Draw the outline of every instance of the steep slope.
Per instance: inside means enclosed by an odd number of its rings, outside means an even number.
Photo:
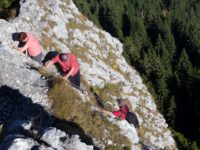
[[[24,59],[29,63],[39,66],[24,56],[12,50],[9,44],[12,42],[11,38],[11,34],[15,32],[26,31],[30,31],[39,37],[43,47],[47,50],[57,50],[65,52],[71,51],[73,53],[79,58],[82,78],[87,84],[82,84],[83,88],[88,89],[88,86],[98,89],[99,94],[106,96],[105,102],[110,103],[114,108],[117,103],[113,100],[117,97],[123,97],[128,99],[131,104],[133,110],[137,115],[140,121],[140,129],[136,130],[125,121],[118,121],[108,118],[113,123],[119,126],[122,134],[129,138],[132,144],[132,149],[141,149],[141,144],[138,143],[138,138],[152,149],[162,149],[166,148],[171,149],[176,149],[175,143],[163,117],[157,110],[153,99],[148,90],[142,82],[142,80],[137,72],[127,64],[121,54],[123,50],[123,45],[109,34],[97,28],[96,26],[80,13],[72,1],[68,0],[63,1],[59,0],[29,0],[27,1],[21,1],[21,7],[19,16],[9,22],[2,21],[0,22],[1,30],[1,34],[0,38],[1,42],[1,59],[6,63],[2,63],[1,78],[1,85],[6,85],[15,89],[19,89],[23,95],[31,98],[34,103],[38,103],[50,113],[50,104],[44,91],[47,89],[45,82],[36,71],[24,68]],[[82,101],[90,101],[91,97],[82,95]],[[8,73],[13,73],[12,78],[9,78]],[[111,84],[112,88],[105,90]],[[113,92],[114,89],[121,92]],[[11,72],[12,68],[15,72]]]
[[[62,150],[67,149],[93,149],[93,146],[88,146],[84,143],[80,142],[79,136],[75,135],[68,137],[70,136],[58,129],[50,127],[55,118],[52,116],[51,107],[51,101],[49,101],[47,93],[48,89],[47,83],[41,76],[34,68],[30,68],[30,63],[36,67],[40,65],[38,64],[27,57],[25,55],[15,51],[11,47],[11,41],[12,33],[16,32],[15,28],[12,24],[7,22],[3,20],[0,20],[1,31],[0,38],[0,55],[1,55],[0,59],[2,63],[0,65],[1,69],[0,74],[0,124],[3,124],[3,133],[5,134],[2,139],[0,145],[0,149],[4,150],[7,149],[11,150],[36,148],[41,149],[58,149]],[[0,132],[1,137],[2,138],[2,129]],[[64,138],[66,139],[64,141],[59,139]]]

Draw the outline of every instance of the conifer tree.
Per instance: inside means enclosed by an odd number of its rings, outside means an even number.
[[[89,6],[88,10],[92,12],[88,14],[93,16],[92,20],[98,20],[102,28],[121,40],[124,44],[124,49],[123,54],[129,63],[135,67],[141,74],[145,83],[155,98],[158,106],[170,125],[174,128],[184,133],[189,137],[193,136],[200,146],[200,134],[199,130],[200,126],[199,116],[200,112],[199,96],[200,90],[200,75],[199,71],[200,63],[200,1],[196,0],[152,0],[148,1],[142,0],[108,0],[100,0],[96,1],[88,0],[83,2]],[[183,136],[179,136],[178,148],[189,148],[195,149],[194,143],[193,145]],[[183,128],[191,128],[191,131],[183,130]],[[191,109],[187,109],[188,105]],[[189,117],[188,114],[194,117]],[[175,125],[180,123],[180,126]],[[182,117],[183,114],[187,116]]]
[[[182,82],[178,84],[180,85],[184,88],[189,87],[187,88],[188,90],[191,82],[191,78],[190,78],[192,74],[192,65],[187,54],[186,50],[184,49],[183,49],[180,55],[180,57],[176,67],[176,72],[178,72],[178,75],[179,81]]]
[[[14,0],[1,0],[0,3],[0,9],[3,8],[7,8],[11,5]]]
[[[174,128],[175,124],[176,115],[175,111],[176,109],[176,105],[175,101],[174,96],[171,96],[167,102],[166,107],[167,105],[167,109],[165,114],[167,121],[170,125],[170,126]]]

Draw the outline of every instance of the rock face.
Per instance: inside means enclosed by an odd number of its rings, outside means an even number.
[[[41,139],[50,145],[51,145],[51,147],[61,150],[72,149],[77,149],[88,150],[92,150],[93,148],[93,146],[88,146],[85,144],[80,142],[80,140],[78,136],[77,135],[72,137],[71,139],[63,132],[60,130],[58,130],[54,128],[47,128]]]
[[[28,68],[27,62],[38,66],[40,65],[28,58],[23,54],[18,53],[11,48],[12,37],[12,33],[24,31],[34,33],[40,40],[45,50],[59,50],[65,52],[73,52],[78,58],[80,63],[82,76],[90,86],[96,86],[102,88],[111,83],[121,89],[120,97],[124,97],[128,99],[131,105],[133,110],[138,116],[140,123],[140,130],[136,130],[133,126],[129,127],[126,123],[113,121],[120,127],[121,133],[129,138],[132,143],[132,149],[141,149],[141,144],[138,144],[139,140],[146,144],[151,149],[176,149],[175,143],[164,119],[162,115],[157,111],[156,106],[152,97],[136,70],[128,65],[122,56],[123,46],[118,39],[114,38],[108,33],[99,29],[91,22],[79,12],[77,8],[71,0],[22,0],[19,16],[8,22],[0,19],[0,59],[2,63],[0,63],[0,83],[1,87],[0,94],[0,122],[6,123],[6,128],[10,129],[10,131],[1,144],[1,148],[6,149],[22,150],[35,148],[50,150],[51,149],[93,149],[93,146],[89,146],[81,142],[76,134],[70,138],[63,132],[55,128],[49,128],[51,121],[51,105],[46,93],[48,89],[46,83],[34,69]],[[39,135],[35,132],[43,131],[38,140],[33,139],[31,135]],[[34,129],[34,124],[41,122],[41,129]],[[10,123],[15,121],[14,126]],[[115,98],[117,95],[110,95]],[[60,142],[60,138],[65,140]],[[47,144],[43,148],[44,143]],[[23,148],[18,148],[22,146],[23,144]]]

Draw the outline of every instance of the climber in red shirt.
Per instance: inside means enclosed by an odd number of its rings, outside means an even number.
[[[80,88],[80,77],[79,64],[75,55],[70,53],[62,53],[58,54],[49,62],[44,66],[48,69],[52,64],[59,63],[65,75],[64,79],[66,80],[69,79],[72,84],[72,86],[77,87],[75,88]]]
[[[118,107],[119,105],[119,110],[118,110],[111,112],[104,110],[101,111],[106,114],[111,116],[112,115],[113,115],[117,118],[121,120],[122,120],[126,119],[126,115],[129,111],[129,108],[127,103],[126,100],[118,99],[117,98]]]

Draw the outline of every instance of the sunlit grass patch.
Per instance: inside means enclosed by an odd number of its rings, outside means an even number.
[[[89,30],[91,29],[87,26],[83,24],[77,23],[72,20],[69,20],[69,23],[66,24],[66,28],[69,29],[78,29],[83,32],[85,30]]]
[[[120,98],[121,96],[120,94],[122,89],[121,88],[120,86],[115,84],[108,83],[104,86],[105,87],[101,89],[97,87],[94,87],[94,90],[100,98],[101,98],[107,109],[111,110],[112,108],[112,106],[110,105],[106,105],[109,103],[114,104],[115,102],[115,98]]]
[[[88,49],[84,47],[81,47],[77,45],[75,47],[74,45],[71,49],[71,52],[74,54],[83,61],[89,63],[87,64],[92,64],[92,62],[88,57],[86,51],[87,53]]]
[[[54,74],[50,72],[44,67],[43,66],[38,68],[37,69],[37,70],[42,76],[46,78],[50,78],[54,76]]]
[[[126,145],[130,148],[130,143],[127,138],[120,135],[120,131],[118,127],[109,122],[100,112],[96,111],[92,111],[90,106],[89,103],[84,103],[79,95],[76,90],[74,90],[67,82],[60,78],[55,78],[53,85],[50,89],[48,93],[49,98],[52,100],[52,107],[54,116],[62,120],[70,121],[75,123],[84,130],[85,133],[96,139],[101,143],[105,145],[107,144],[108,140],[110,140],[114,143],[116,144],[114,148],[122,148],[121,144],[122,145]],[[59,124],[59,126],[63,129],[61,130],[67,131],[67,127],[63,124]],[[105,131],[107,130],[108,132]]]
[[[111,69],[113,69],[117,71],[119,71],[119,66],[118,66],[116,58],[117,58],[113,51],[109,51],[108,54],[108,58],[110,58],[105,61],[113,68]]]
[[[41,42],[44,48],[45,49],[52,48],[58,50],[59,50],[59,49],[56,43],[52,41],[52,37],[49,37],[43,34],[42,35]]]
[[[106,149],[112,150],[113,149],[123,149],[125,146],[130,148],[130,141],[125,137],[120,134],[120,130],[118,126],[113,124],[107,120],[106,116],[103,116],[101,112],[92,110],[91,107],[95,105],[95,99],[90,90],[88,83],[83,79],[81,80],[84,87],[87,91],[90,98],[90,102],[83,102],[82,98],[77,91],[71,86],[69,82],[60,77],[58,77],[48,72],[44,67],[37,68],[41,75],[47,78],[51,78],[50,88],[48,92],[48,96],[52,103],[52,108],[53,114],[57,120],[63,120],[66,122],[71,122],[79,126],[81,130],[78,134],[83,140],[86,135],[93,138],[101,143],[107,147]],[[66,123],[55,122],[54,125],[60,129],[68,133],[69,131],[69,127]],[[112,94],[120,93],[114,88],[116,86],[111,84],[106,86],[101,92],[108,90]],[[112,146],[108,145],[108,141],[112,141]],[[70,130],[77,130],[77,128],[70,127]]]
[[[44,6],[44,0],[38,0],[38,3],[40,7]]]

